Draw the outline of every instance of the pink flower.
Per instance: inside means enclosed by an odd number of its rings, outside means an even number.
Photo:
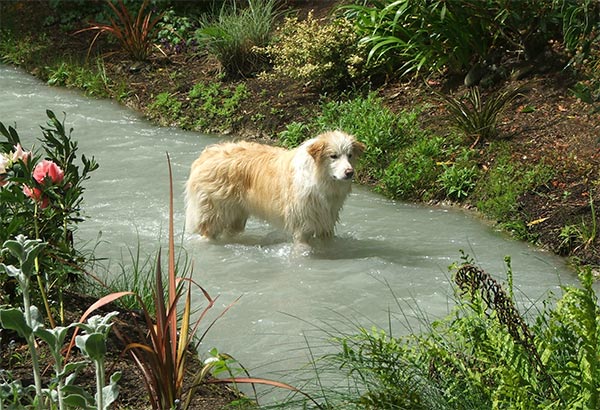
[[[23,161],[26,164],[31,157],[31,151],[24,151],[19,142],[14,148],[14,152],[10,158],[13,162],[15,162],[19,160]]]
[[[62,182],[64,178],[64,171],[57,165],[53,162],[48,160],[44,160],[39,162],[34,169],[33,177],[38,183],[43,184],[48,178],[54,184]]]
[[[38,188],[31,188],[28,186],[24,185],[22,189],[25,195],[31,198],[35,201],[40,203],[40,208],[44,209],[45,208],[49,205],[49,200],[47,197],[43,196],[41,190]]]

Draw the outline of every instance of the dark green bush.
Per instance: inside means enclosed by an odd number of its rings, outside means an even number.
[[[558,31],[558,24],[552,0],[532,0],[514,1],[490,0],[437,0],[433,1],[413,0],[378,0],[365,5],[352,5],[345,8],[347,18],[353,21],[362,43],[367,44],[369,60],[384,60],[402,75],[415,74],[421,71],[429,72],[446,68],[453,72],[464,72],[477,63],[493,61],[508,51],[523,52],[531,55],[542,50],[546,41]]]

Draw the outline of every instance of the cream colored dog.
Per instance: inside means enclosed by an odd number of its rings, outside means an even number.
[[[193,164],[185,189],[187,229],[214,240],[222,234],[232,235],[243,231],[249,215],[256,216],[286,230],[292,234],[295,242],[305,243],[312,238],[329,238],[333,236],[334,228],[346,197],[350,193],[355,161],[363,152],[366,146],[341,130],[323,133],[292,150],[248,142],[218,144],[207,147]]]

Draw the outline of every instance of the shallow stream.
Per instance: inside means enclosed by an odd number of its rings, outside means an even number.
[[[304,333],[310,334],[318,323],[354,320],[368,326],[374,324],[388,328],[388,311],[392,311],[392,326],[397,333],[407,332],[407,324],[416,325],[420,319],[411,319],[413,312],[438,317],[445,314],[452,304],[452,292],[447,266],[460,259],[461,248],[500,281],[504,280],[504,256],[511,255],[516,289],[524,305],[544,298],[550,290],[558,293],[559,284],[575,282],[575,274],[566,267],[562,258],[511,239],[466,211],[393,202],[357,185],[344,207],[336,238],[331,244],[315,250],[311,255],[295,255],[287,237],[261,221],[251,220],[245,233],[234,243],[211,243],[183,233],[184,217],[182,189],[191,164],[205,145],[219,141],[218,137],[151,125],[136,113],[113,102],[88,98],[74,91],[51,87],[16,69],[0,66],[0,121],[7,125],[15,124],[24,142],[30,143],[40,136],[39,125],[46,123],[45,109],[52,109],[60,119],[65,111],[67,127],[73,127],[82,154],[95,157],[101,167],[91,175],[84,197],[84,212],[89,218],[77,231],[78,243],[86,242],[92,247],[101,231],[101,240],[96,249],[96,256],[110,258],[113,266],[130,261],[128,248],[134,251],[139,241],[143,253],[152,254],[165,239],[168,213],[168,180],[166,151],[172,159],[175,191],[175,225],[177,240],[187,250],[194,266],[193,278],[213,296],[219,295],[219,310],[243,294],[239,302],[211,329],[201,348],[207,350],[214,346],[233,355],[258,376],[268,376],[271,372],[304,364],[306,358]],[[397,301],[406,308],[407,319],[398,311]]]

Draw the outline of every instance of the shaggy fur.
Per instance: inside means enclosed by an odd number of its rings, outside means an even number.
[[[187,229],[214,240],[223,234],[232,235],[243,231],[248,217],[252,215],[263,219],[290,232],[296,242],[306,242],[312,238],[329,238],[333,236],[334,228],[345,199],[350,192],[355,162],[365,149],[364,145],[351,136],[340,131],[333,131],[324,133],[305,142],[297,148],[292,150],[248,142],[218,144],[207,147],[193,164],[185,189]]]

